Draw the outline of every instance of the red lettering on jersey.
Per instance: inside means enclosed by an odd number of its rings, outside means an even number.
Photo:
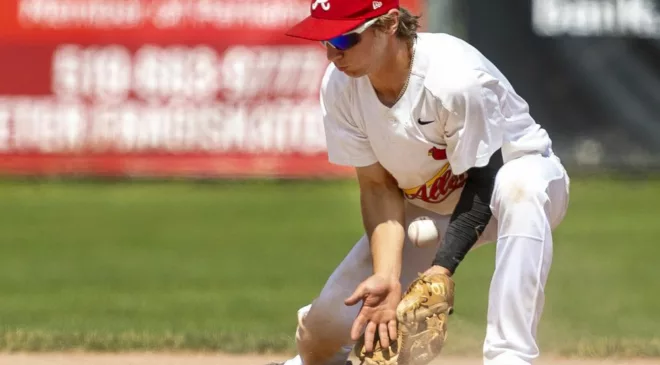
[[[439,203],[443,201],[454,191],[463,187],[467,178],[467,174],[464,174],[457,176],[452,173],[449,163],[446,163],[439,172],[423,185],[409,189],[404,189],[404,194],[407,199],[418,199],[430,203]]]

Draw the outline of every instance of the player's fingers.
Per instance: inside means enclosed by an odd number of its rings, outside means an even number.
[[[345,299],[345,305],[352,306],[360,302],[366,294],[366,290],[364,286],[363,285],[359,285],[353,293],[352,295]]]
[[[383,349],[388,348],[390,345],[390,337],[388,331],[388,326],[386,323],[382,323],[378,325],[378,327],[380,340],[380,344]]]
[[[392,341],[396,341],[398,339],[397,322],[396,320],[392,320],[388,322],[389,336]]]
[[[365,349],[366,353],[373,352],[374,347],[374,343],[375,333],[377,329],[377,324],[373,322],[369,321],[369,322],[366,327],[365,334]]]
[[[361,315],[358,315],[353,324],[351,331],[351,337],[353,341],[357,341],[360,337],[363,329],[366,324],[367,320]]]

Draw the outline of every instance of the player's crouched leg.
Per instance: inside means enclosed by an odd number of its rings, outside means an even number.
[[[489,297],[487,333],[484,345],[484,365],[529,365],[540,353],[536,340],[537,329],[544,306],[544,290],[552,261],[553,248],[552,231],[564,218],[568,200],[568,177],[558,158],[552,155],[548,157],[537,155],[523,157],[505,164],[498,174],[491,204],[494,216],[497,220],[497,230],[496,267],[492,278]]]
[[[298,326],[296,334],[296,342],[301,364],[308,365],[345,365],[348,357],[352,348],[351,340],[345,335],[347,331],[342,322],[346,322],[352,325],[352,318],[348,318],[344,321],[337,321],[337,318],[332,318],[334,314],[332,310],[325,313],[321,312],[318,300],[313,308],[312,305],[300,309],[298,313]]]
[[[296,340],[300,363],[306,365],[345,365],[353,344],[350,335],[352,324],[358,313],[360,306],[346,306],[343,301],[352,294],[358,284],[369,276],[372,271],[370,250],[368,238],[364,234],[328,279],[320,293],[311,305],[301,309],[298,314],[298,326],[296,334]],[[296,361],[292,361],[289,365],[301,365]]]

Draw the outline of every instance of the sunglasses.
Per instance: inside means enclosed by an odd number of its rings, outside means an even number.
[[[320,42],[325,46],[329,45],[334,48],[341,51],[345,51],[353,47],[359,43],[361,39],[361,34],[376,22],[379,18],[374,18],[364,23],[359,27],[351,31],[338,36],[326,41]]]

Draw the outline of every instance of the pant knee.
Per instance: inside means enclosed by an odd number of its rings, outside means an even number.
[[[491,204],[492,212],[498,222],[498,236],[515,235],[531,236],[541,238],[549,221],[550,213],[549,199],[546,191],[547,183],[531,178],[510,174],[497,177]]]
[[[568,192],[568,179],[562,167],[554,159],[537,156],[527,156],[510,162],[504,165],[497,174],[491,204],[491,208],[497,220],[506,219],[507,215],[539,217],[547,218],[554,228],[562,219],[567,206]]]
[[[350,328],[352,321],[347,324],[347,319],[340,315],[335,315],[330,311],[325,310],[319,306],[312,305],[309,309],[299,311],[299,316],[298,327],[296,337],[298,352],[305,365],[332,365],[339,364],[344,365],[350,349],[346,350],[351,343],[350,334]]]
[[[493,210],[501,213],[530,206],[543,207],[548,200],[547,191],[547,183],[534,179],[526,178],[522,176],[518,177],[508,175],[504,175],[497,178],[492,200]]]

